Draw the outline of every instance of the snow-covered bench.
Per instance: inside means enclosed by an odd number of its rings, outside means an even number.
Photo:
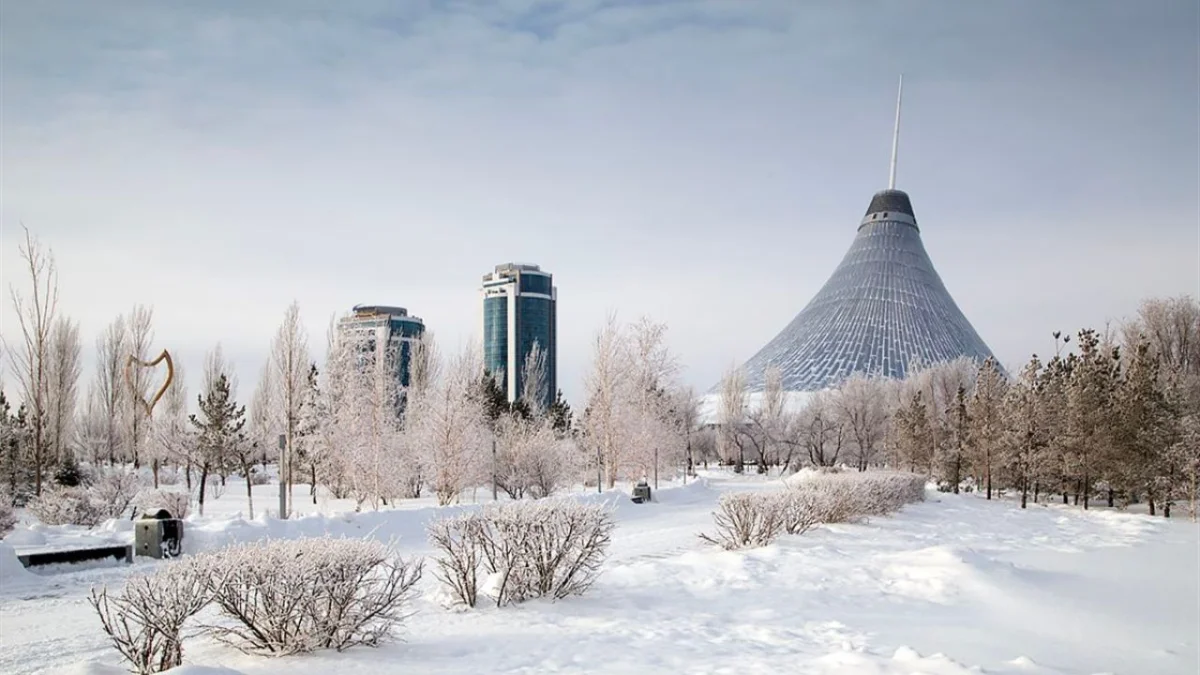
[[[22,565],[26,567],[54,564],[86,562],[111,558],[129,563],[133,562],[133,546],[129,544],[110,544],[108,545],[95,545],[66,548],[27,549],[18,551],[17,556]]]

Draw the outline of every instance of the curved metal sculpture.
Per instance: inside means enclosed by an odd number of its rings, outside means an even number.
[[[152,416],[152,411],[155,406],[164,395],[173,381],[174,375],[173,361],[168,351],[164,349],[158,357],[151,361],[143,361],[130,354],[127,360],[125,370],[125,377],[127,385],[132,393],[137,397],[137,402],[141,403],[148,417]],[[163,361],[167,362],[167,378],[149,402],[136,392],[133,382],[132,370],[135,365],[147,368],[153,368]]]

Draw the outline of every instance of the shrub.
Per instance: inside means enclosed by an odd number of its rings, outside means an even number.
[[[556,600],[585,593],[599,576],[615,524],[610,511],[601,505],[581,504],[571,499],[548,499],[535,502],[517,502],[500,506],[490,506],[477,513],[439,520],[429,525],[430,542],[443,554],[436,559],[438,578],[461,603],[475,607],[480,589],[479,576],[481,572],[492,577],[488,590],[498,606],[540,597],[549,597]]]
[[[53,486],[44,490],[42,495],[34,498],[28,504],[28,510],[41,522],[48,525],[78,525],[93,527],[108,518],[105,510],[86,488]]]
[[[488,525],[478,513],[434,520],[428,527],[428,536],[431,544],[444,555],[435,558],[435,576],[452,594],[460,602],[470,607],[476,606],[479,586],[478,579],[479,570],[483,562],[483,547],[484,531]]]
[[[6,536],[9,532],[13,530],[18,520],[12,505],[12,498],[4,491],[0,489],[0,539]]]
[[[76,487],[84,483],[84,475],[80,468],[78,463],[72,454],[68,453],[56,470],[54,476],[54,481],[59,485],[66,487]]]
[[[236,625],[207,627],[217,639],[246,652],[279,656],[329,648],[341,651],[354,645],[379,645],[406,616],[401,613],[415,593],[415,586],[422,574],[422,564],[397,558],[390,547],[375,541],[321,538],[313,539],[264,541],[228,548],[211,554],[222,573],[221,582],[213,584],[213,600]]]
[[[822,472],[809,474],[789,482],[786,490],[779,492],[751,493],[731,493],[722,495],[714,520],[717,531],[714,535],[699,535],[705,540],[719,545],[728,550],[762,546],[771,543],[781,531],[790,534],[802,534],[817,524],[854,522],[866,517],[892,513],[906,504],[924,500],[925,478],[916,474],[881,472]]]
[[[250,473],[249,482],[253,485],[257,486],[260,485],[268,485],[271,481],[271,477],[264,471],[260,471],[252,469]]]
[[[113,469],[98,473],[88,491],[91,496],[97,503],[97,507],[103,515],[102,519],[127,517],[130,513],[134,501],[144,485],[142,477],[135,472],[118,469]]]
[[[172,517],[181,519],[186,518],[190,510],[190,497],[189,493],[166,490],[147,490],[143,489],[134,500],[135,509],[139,514],[160,509],[168,510]]]
[[[784,524],[782,500],[778,494],[765,492],[723,493],[718,504],[718,511],[714,513],[715,535],[701,534],[701,538],[729,550],[769,545],[779,534]]]
[[[203,608],[209,602],[213,578],[212,558],[200,556],[160,567],[152,573],[130,577],[120,595],[110,597],[107,588],[92,589],[89,601],[99,616],[104,630],[116,648],[139,675],[161,672],[182,664],[182,630],[184,622]]]

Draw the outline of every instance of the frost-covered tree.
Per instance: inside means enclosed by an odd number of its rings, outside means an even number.
[[[123,412],[126,408],[124,401],[129,395],[124,380],[124,369],[128,352],[128,329],[123,316],[119,316],[104,329],[96,341],[96,374],[91,391],[90,409],[97,438],[97,453],[93,460],[106,459],[111,465],[116,462],[124,445],[124,429],[121,423]]]
[[[6,344],[5,349],[12,362],[22,394],[30,431],[29,442],[35,493],[41,495],[45,469],[50,456],[50,435],[47,428],[50,417],[53,331],[58,314],[58,277],[52,251],[43,248],[38,240],[25,227],[25,240],[19,247],[22,271],[28,275],[31,290],[26,295],[10,285],[10,294],[14,311],[17,317],[21,340],[14,349]]]
[[[812,395],[798,416],[798,433],[811,465],[819,467],[836,466],[842,458],[849,436],[843,414],[839,414],[833,392],[821,391]]]
[[[172,463],[184,469],[186,484],[189,492],[192,486],[193,450],[196,445],[192,437],[195,431],[189,424],[188,409],[188,393],[186,381],[186,371],[182,363],[174,365],[174,377],[158,406],[155,410],[153,425],[152,439],[157,455],[166,463]]]
[[[290,512],[291,487],[294,477],[293,459],[297,451],[296,444],[297,432],[307,388],[310,363],[307,334],[300,320],[298,303],[293,302],[287,310],[273,342],[270,364],[275,391],[271,398],[275,406],[278,427],[285,438],[285,448],[280,461],[280,480],[284,483]],[[285,513],[280,515],[285,519],[289,515]]]
[[[146,437],[150,427],[150,421],[142,405],[142,401],[147,400],[158,383],[153,382],[154,371],[141,367],[134,366],[128,369],[128,380],[125,385],[129,391],[122,399],[124,405],[123,417],[126,428],[124,438],[128,446],[128,455],[136,467],[140,466],[144,460],[149,459],[153,469],[157,487],[158,457],[143,458]],[[131,356],[142,361],[147,361],[150,357],[151,344],[153,340],[152,324],[153,310],[138,304],[131,311],[127,325],[128,333],[127,347],[129,351],[125,358]]]
[[[1046,411],[1042,405],[1045,375],[1040,361],[1035,355],[1024,368],[1012,386],[1006,389],[1000,412],[999,425],[1001,429],[994,459],[1002,482],[1015,487],[1020,491],[1022,508],[1026,508],[1031,490],[1037,500],[1038,482],[1043,473],[1046,462],[1048,441]],[[985,378],[981,377],[981,388],[986,387],[983,383]]]
[[[717,435],[718,453],[724,460],[733,462],[735,472],[741,473],[744,469],[744,441],[743,436],[747,407],[746,378],[743,370],[735,366],[727,370],[719,385],[720,391],[717,415]]]
[[[785,414],[785,394],[783,389],[782,372],[776,364],[769,364],[764,372],[764,389],[756,405],[748,406],[746,417],[747,425],[745,437],[757,456],[757,469],[759,474],[767,472],[769,463],[775,461],[778,448],[782,445],[786,419]]]
[[[992,499],[993,483],[993,470],[1004,429],[1003,408],[1007,387],[1007,379],[993,359],[988,357],[981,365],[976,378],[975,391],[964,414],[969,421],[968,433],[969,437],[970,461],[976,472],[982,472],[987,499]],[[956,440],[967,440],[956,432]],[[960,389],[965,395],[965,387]],[[960,412],[955,408],[956,415]]]
[[[405,442],[419,455],[425,478],[438,497],[439,505],[455,503],[464,490],[484,483],[487,478],[486,459],[491,451],[484,407],[475,387],[483,370],[478,351],[470,344],[448,362],[438,378],[416,390],[410,387],[405,424]]]
[[[49,374],[48,409],[49,417],[47,424],[50,458],[54,463],[61,463],[73,457],[72,445],[75,435],[76,410],[78,399],[78,383],[81,374],[79,324],[61,316],[56,322],[51,336]]]
[[[625,391],[630,375],[630,365],[626,358],[621,329],[614,314],[610,315],[594,340],[591,366],[585,378],[585,387],[588,393],[583,425],[583,431],[589,453],[596,456],[608,487],[612,488],[623,469],[624,443],[628,437],[627,400]]]
[[[883,440],[886,430],[887,414],[885,408],[885,393],[883,380],[858,374],[851,377],[840,387],[833,399],[833,406],[837,414],[852,438],[851,448],[853,452],[851,459],[859,471],[864,471],[874,462]]]

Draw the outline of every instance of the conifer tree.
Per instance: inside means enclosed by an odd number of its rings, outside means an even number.
[[[222,468],[228,463],[237,444],[245,442],[242,432],[245,425],[245,406],[239,407],[232,398],[230,384],[226,374],[221,373],[217,378],[212,389],[205,394],[198,396],[199,416],[192,414],[189,419],[199,432],[198,445],[198,463],[200,471],[199,495],[198,500],[200,514],[203,515],[207,479],[211,472]]]
[[[1007,386],[1005,378],[993,358],[987,358],[981,366],[976,379],[975,392],[971,398],[967,414],[970,420],[970,434],[972,453],[972,461],[978,470],[982,471],[987,499],[991,499],[993,490],[993,469],[997,450],[1003,430],[1002,409],[1005,392]]]

